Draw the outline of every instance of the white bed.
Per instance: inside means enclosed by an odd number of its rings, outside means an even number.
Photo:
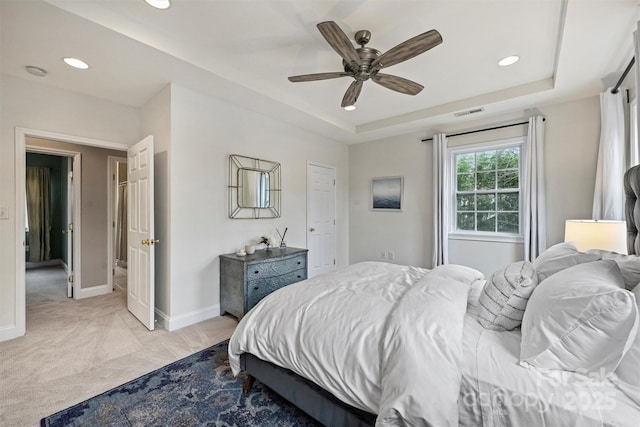
[[[587,426],[637,426],[640,419],[640,408],[608,380],[597,382],[569,372],[548,373],[518,365],[521,337],[519,331],[496,332],[484,329],[477,321],[478,298],[485,281],[478,271],[458,266],[446,266],[431,270],[370,262],[357,264],[327,275],[313,278],[279,290],[262,301],[242,319],[229,344],[230,363],[235,374],[239,371],[241,354],[248,353],[312,381],[346,404],[370,413],[379,414],[377,425],[550,426],[564,425]]]

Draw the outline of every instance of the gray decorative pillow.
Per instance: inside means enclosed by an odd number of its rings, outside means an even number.
[[[632,291],[640,282],[640,256],[634,255],[627,255],[609,251],[597,249],[591,249],[586,252],[589,254],[597,254],[602,256],[602,259],[614,260],[618,265],[621,271],[626,290]]]
[[[535,259],[533,265],[537,274],[538,284],[550,276],[563,270],[579,264],[597,261],[601,259],[601,254],[591,254],[579,252],[573,242],[564,242],[555,245],[548,249]]]
[[[495,272],[484,287],[479,299],[478,321],[486,329],[499,331],[512,330],[521,325],[527,302],[538,282],[535,270],[532,263],[525,261],[520,261],[511,264],[504,268]]]

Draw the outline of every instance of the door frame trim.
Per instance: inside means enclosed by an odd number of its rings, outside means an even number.
[[[337,170],[336,166],[315,161],[307,160],[306,173],[306,216],[305,220],[306,222],[306,227],[305,231],[307,248],[309,248],[309,231],[310,223],[309,219],[310,209],[310,193],[309,170],[309,166],[314,166],[321,167],[333,170],[333,175],[335,180],[334,189],[334,210],[333,214],[336,222],[334,225],[334,236],[333,249],[336,262],[334,269],[337,268],[337,262],[338,258],[337,249],[337,242],[338,238],[337,233],[338,226],[337,209],[337,190],[338,186]]]
[[[26,334],[26,286],[25,279],[24,232],[25,226],[24,222],[25,214],[24,199],[26,191],[26,137],[47,139],[70,143],[125,151],[130,147],[125,144],[111,141],[103,140],[22,127],[15,127],[15,134],[15,217],[15,260],[16,264],[15,277],[15,286],[14,329],[13,334],[5,328],[2,332],[3,336],[8,335],[5,339],[15,338]],[[75,210],[79,213],[80,209]]]

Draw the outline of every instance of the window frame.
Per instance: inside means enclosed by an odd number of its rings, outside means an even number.
[[[449,206],[449,227],[448,234],[450,239],[455,240],[465,240],[520,243],[524,242],[524,226],[523,222],[524,218],[523,212],[524,204],[523,185],[526,160],[526,136],[486,141],[478,143],[458,146],[449,148],[448,152],[450,171],[448,179],[449,188],[448,195],[450,197]],[[517,190],[519,194],[519,210],[518,214],[519,222],[519,233],[514,233],[491,231],[482,231],[460,230],[456,230],[457,204],[457,176],[456,157],[460,155],[500,149],[508,149],[511,148],[520,148],[519,179],[519,186]],[[474,190],[473,194],[481,194],[478,190]]]

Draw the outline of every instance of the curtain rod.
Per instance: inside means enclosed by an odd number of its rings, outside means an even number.
[[[614,87],[610,92],[614,94],[618,93],[618,90],[624,80],[629,72],[635,61],[635,55],[631,60],[626,68],[618,81]]]
[[[504,125],[487,128],[479,129],[448,135],[446,137],[452,137],[465,135],[470,134],[487,131],[500,129],[505,128],[522,125],[526,125],[530,122],[526,121],[522,122]],[[422,142],[432,141],[433,137],[430,138],[422,139]],[[547,121],[544,117],[542,121]]]

